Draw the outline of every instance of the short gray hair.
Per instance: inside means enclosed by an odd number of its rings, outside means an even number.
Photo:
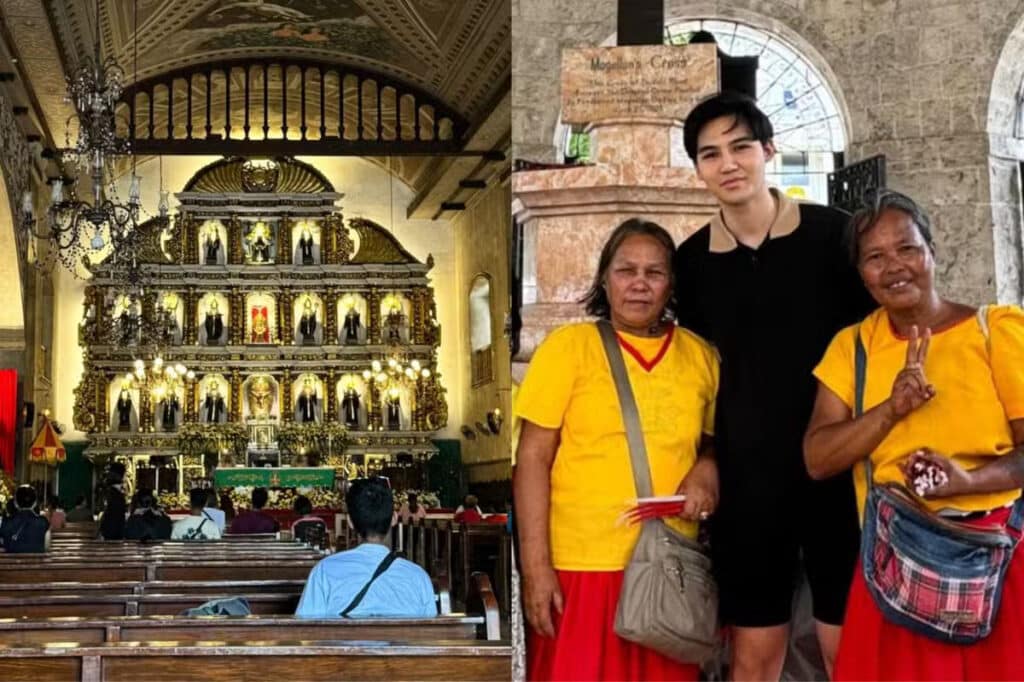
[[[862,207],[855,212],[850,219],[847,237],[851,262],[854,266],[858,266],[860,254],[859,241],[861,237],[875,227],[885,210],[896,210],[908,215],[931,252],[935,251],[934,242],[931,230],[931,220],[923,208],[907,195],[884,188],[878,188],[866,191],[862,199]]]

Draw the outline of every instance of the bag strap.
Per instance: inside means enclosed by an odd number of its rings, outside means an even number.
[[[646,448],[640,424],[639,414],[616,333],[610,322],[601,319],[597,324],[612,373],[624,422],[636,490],[638,497],[649,497],[653,495],[650,471]]]
[[[377,567],[371,578],[355,596],[344,610],[340,613],[340,617],[348,617],[348,614],[358,606],[368,592],[371,586],[391,565],[399,556],[398,552],[392,550]]]

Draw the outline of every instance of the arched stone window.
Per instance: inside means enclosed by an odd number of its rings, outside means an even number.
[[[844,152],[846,144],[845,128],[837,101],[826,81],[812,63],[796,48],[782,37],[738,22],[706,19],[693,19],[670,24],[666,28],[666,44],[685,45],[696,31],[704,30],[713,34],[720,50],[731,56],[757,56],[759,60],[757,79],[757,103],[773,122],[778,153],[768,169],[768,180],[793,196],[827,204],[827,174],[835,169],[835,154]]]

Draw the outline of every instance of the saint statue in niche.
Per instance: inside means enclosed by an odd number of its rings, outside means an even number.
[[[253,306],[251,310],[251,326],[250,343],[270,343],[271,339],[270,334],[268,311],[267,306]]]
[[[303,305],[303,311],[299,323],[299,328],[302,344],[307,345],[316,344],[317,314],[316,308],[310,296],[306,295]]]
[[[343,325],[343,338],[346,345],[357,343],[359,338],[359,331],[361,324],[360,315],[354,304],[347,309]]]
[[[204,328],[207,345],[218,345],[222,342],[222,338],[224,334],[224,328],[223,319],[219,309],[218,301],[214,298],[210,302],[204,322]]]
[[[360,415],[360,398],[358,393],[353,385],[348,385],[344,392],[341,407],[343,422],[346,427],[352,429],[356,429],[359,427]]]
[[[206,231],[204,241],[205,265],[217,265],[220,261],[220,251],[222,247],[219,231],[216,226],[210,225]]]
[[[250,230],[246,238],[249,246],[250,262],[259,264],[272,263],[272,244],[273,240],[270,228],[264,221],[256,221]]]
[[[303,382],[303,387],[296,404],[296,420],[301,423],[310,423],[319,421],[319,399],[317,395],[311,379],[308,376]]]
[[[203,423],[220,423],[225,422],[227,417],[226,404],[222,395],[221,395],[218,382],[212,381],[208,386],[207,393],[204,398],[201,413],[201,419]]]
[[[161,427],[164,432],[171,432],[177,430],[178,420],[178,412],[180,408],[180,402],[176,394],[172,393],[161,402]]]
[[[314,243],[312,235],[307,226],[303,231],[300,237],[299,244],[301,255],[301,261],[303,265],[310,265],[314,264],[314,257],[313,253],[314,249]]]
[[[133,402],[130,392],[122,386],[116,406],[118,418],[118,431],[130,431],[132,427]]]
[[[266,376],[260,375],[253,378],[248,387],[249,407],[251,416],[260,419],[266,419],[270,417],[273,403],[273,389],[269,380]]]
[[[395,387],[388,390],[386,401],[386,425],[388,430],[401,430],[401,408],[399,391]]]

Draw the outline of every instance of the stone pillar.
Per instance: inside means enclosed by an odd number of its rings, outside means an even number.
[[[228,221],[227,230],[229,244],[227,246],[227,260],[228,264],[242,264],[244,261],[244,254],[242,246],[242,225],[238,215],[232,215]]]
[[[294,411],[292,395],[292,377],[290,369],[286,368],[282,371],[281,384],[281,395],[280,414],[283,423],[290,423],[294,421]]]
[[[381,343],[381,322],[380,307],[382,298],[379,288],[375,286],[371,286],[366,296],[367,304],[367,332],[368,330],[367,339],[368,344],[377,344]]]
[[[183,297],[184,304],[182,338],[182,345],[195,345],[197,342],[197,333],[198,303],[200,296],[194,287],[189,287]]]
[[[230,322],[229,337],[231,345],[243,345],[247,342],[246,333],[246,317],[244,293],[233,287],[229,290]]]
[[[241,423],[242,401],[242,378],[238,370],[236,369],[231,371],[230,379],[231,401],[229,412],[229,418],[231,422],[237,423]]]
[[[279,335],[282,345],[292,345],[294,342],[294,324],[293,313],[295,294],[290,291],[285,291],[280,294],[278,298],[279,314],[280,324]]]
[[[327,374],[325,392],[326,409],[324,411],[324,422],[331,423],[336,421],[338,417],[337,412],[337,394],[336,390],[337,378],[334,368],[329,368]]]

